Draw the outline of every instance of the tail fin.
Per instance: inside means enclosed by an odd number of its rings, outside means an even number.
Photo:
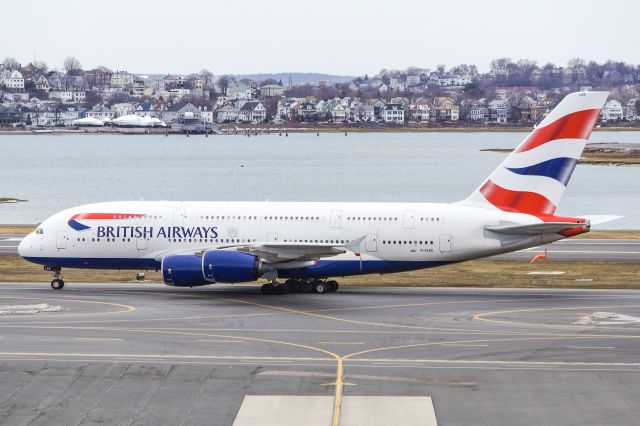
[[[553,215],[565,191],[567,184],[580,157],[601,110],[608,96],[608,92],[579,92],[567,95],[549,114],[500,165],[472,195],[460,204],[538,215]]]

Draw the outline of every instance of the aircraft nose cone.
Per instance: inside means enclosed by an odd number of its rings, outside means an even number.
[[[22,239],[18,246],[18,252],[19,256],[24,257],[28,255],[28,248],[30,248],[30,244],[29,239],[30,241],[30,235],[28,235]]]

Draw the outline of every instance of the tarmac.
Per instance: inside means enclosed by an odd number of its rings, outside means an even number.
[[[426,424],[455,425],[574,425],[581,424],[640,425],[640,291],[515,289],[341,287],[336,293],[260,296],[257,286],[210,286],[183,290],[158,284],[94,284],[67,282],[64,290],[54,291],[44,277],[42,283],[0,283],[0,425],[112,424],[185,425],[308,424],[343,425],[364,424]],[[20,305],[50,312],[15,314]]]

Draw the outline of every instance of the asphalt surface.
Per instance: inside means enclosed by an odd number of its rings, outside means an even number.
[[[640,262],[640,240],[610,240],[604,239],[576,240],[568,239],[553,243],[493,257],[490,259],[513,260],[529,260],[535,255],[544,253],[546,248],[549,260],[568,261],[638,262]],[[17,256],[17,248],[23,235],[0,235],[0,256]]]
[[[287,395],[330,396],[334,402],[331,411],[339,410],[343,399],[355,396],[431,396],[439,425],[579,425],[640,425],[640,291],[341,287],[336,293],[260,296],[256,286],[213,286],[179,290],[159,284],[88,284],[68,282],[63,291],[53,291],[45,282],[28,284],[0,283],[0,305],[48,304],[64,311],[27,315],[0,315],[0,425],[96,424],[232,425],[246,395]],[[596,315],[586,323],[583,316],[606,311]]]

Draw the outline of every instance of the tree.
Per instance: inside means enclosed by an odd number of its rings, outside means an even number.
[[[107,67],[103,65],[102,65],[95,67],[95,70],[104,73],[112,73],[112,70]]]
[[[536,66],[537,62],[533,60],[525,59],[519,59],[517,63],[518,68],[523,72],[528,75],[531,73]]]
[[[574,69],[578,67],[582,67],[586,64],[584,60],[580,58],[572,58],[574,59],[570,59],[567,63],[567,66],[572,69]]]
[[[46,73],[48,70],[48,66],[45,61],[41,61],[35,60],[37,61],[33,61],[32,65],[33,65],[35,73]]]
[[[506,71],[508,66],[511,62],[511,59],[507,57],[503,57],[505,58],[500,58],[492,60],[490,64],[491,71],[494,72],[504,72]]]
[[[205,82],[209,83],[212,81],[213,73],[207,69],[203,69],[199,72],[199,76],[205,80]]]
[[[2,64],[4,68],[12,71],[20,68],[20,65],[16,59],[11,57],[5,57],[5,58]]]
[[[73,57],[67,57],[64,61],[63,66],[68,76],[73,76],[81,74],[82,70],[82,67],[80,62],[77,58]]]

